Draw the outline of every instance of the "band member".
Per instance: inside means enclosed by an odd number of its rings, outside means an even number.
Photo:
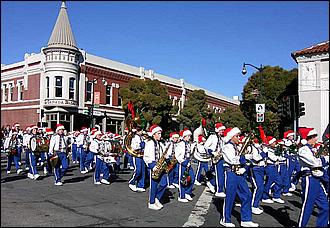
[[[164,151],[159,142],[161,139],[162,129],[158,125],[154,125],[150,127],[148,134],[151,138],[146,142],[145,147],[144,154],[143,158],[148,169],[150,181],[149,199],[148,208],[154,210],[159,210],[163,208],[163,206],[160,201],[166,189],[167,183],[165,174],[161,174],[161,175],[156,181],[152,177],[152,173],[158,169],[156,165],[158,161],[161,157]]]
[[[7,153],[8,157],[7,158],[7,162],[6,173],[9,174],[10,174],[11,170],[11,166],[13,162],[14,162],[16,169],[17,174],[19,174],[23,171],[20,167],[19,162],[19,155],[18,153],[21,143],[20,139],[18,138],[18,134],[14,129],[11,133],[11,137],[6,138],[4,148]]]
[[[233,128],[227,128],[224,133],[224,142],[226,143],[223,149],[223,153],[225,172],[225,179],[226,197],[224,201],[223,208],[223,214],[220,220],[220,224],[226,227],[236,227],[231,221],[231,214],[235,199],[236,194],[238,195],[241,201],[241,227],[256,227],[260,226],[256,223],[252,222],[251,199],[251,193],[248,186],[246,181],[243,175],[245,171],[244,165],[246,161],[244,156],[238,151],[237,146],[239,143],[239,136],[240,132],[239,128],[235,127]]]
[[[67,149],[67,140],[64,136],[64,132],[65,128],[62,124],[57,124],[56,127],[56,133],[58,134],[53,135],[53,136],[50,141],[49,154],[50,157],[54,156],[58,156],[58,160],[56,164],[55,165],[54,169],[55,185],[59,186],[63,185],[62,180],[62,179],[66,172],[68,168]]]
[[[297,175],[297,174],[300,170],[300,166],[298,156],[298,150],[297,143],[294,138],[295,134],[296,133],[291,130],[289,130],[284,133],[284,137],[283,140],[286,147],[287,155],[287,169],[286,176],[285,174],[283,185],[284,183],[283,195],[286,196],[292,196],[292,193],[291,194],[290,191],[292,192],[297,188],[294,186],[298,183],[293,183],[292,180],[292,174]]]
[[[19,123],[15,123],[13,126],[12,132],[16,132],[17,133],[17,137],[19,141],[18,145],[17,146],[17,152],[19,160],[18,161],[19,166],[21,166],[21,161],[22,145],[23,137],[23,133],[20,129],[20,125]]]
[[[100,182],[100,175],[102,171],[103,167],[103,163],[102,156],[105,152],[105,145],[103,141],[101,140],[102,134],[102,132],[100,131],[96,131],[93,135],[93,140],[91,141],[90,148],[90,152],[93,153],[96,158],[96,162],[94,176],[94,184],[99,185],[102,183],[109,185],[111,183],[105,178],[103,178]]]
[[[213,156],[217,156],[218,153],[221,153],[221,151],[224,145],[223,138],[223,133],[226,128],[222,123],[216,123],[215,126],[215,130],[216,134],[211,134],[205,143],[205,148],[209,150],[213,155]],[[215,177],[216,191],[215,196],[220,197],[226,197],[226,195],[224,192],[224,166],[223,168],[224,161],[222,157],[215,165],[214,163]]]
[[[50,157],[48,153],[49,149],[45,154],[46,158],[46,160],[44,164],[44,174],[51,174],[53,173],[52,168],[50,162]],[[52,129],[50,128],[46,128],[45,140],[47,141],[48,145],[50,145],[50,140],[52,137],[54,133]]]
[[[193,167],[192,169],[191,164],[191,152],[190,141],[192,134],[190,130],[189,129],[185,129],[182,133],[182,141],[178,143],[175,149],[175,157],[176,157],[179,164],[179,194],[178,201],[181,202],[188,202],[193,200],[192,195],[191,197],[193,187],[195,180]],[[183,183],[185,179],[186,183]]]
[[[205,175],[209,170],[208,161],[202,162],[203,161],[198,161],[198,164],[196,174],[196,179],[194,184],[197,185],[201,185],[201,174],[204,169]],[[204,144],[206,140],[206,139],[203,135],[199,135],[198,138],[198,143],[197,143],[195,148],[194,149],[198,151],[198,153],[203,155],[207,155],[208,153],[205,147],[204,148]]]
[[[252,213],[255,214],[259,214],[263,213],[263,210],[259,208],[259,205],[262,198],[262,196],[264,189],[264,183],[265,167],[267,156],[267,154],[262,150],[264,149],[260,146],[262,142],[259,142],[257,138],[254,138],[253,142],[247,149],[249,154],[253,155],[252,156],[251,160],[252,164],[252,173],[251,177],[254,188],[252,196]]]
[[[79,131],[82,132],[78,135],[77,140],[77,149],[80,159],[80,172],[83,174],[87,173],[88,171],[87,167],[85,165],[86,155],[86,151],[88,150],[90,142],[90,139],[88,133],[88,129],[85,127],[81,127],[83,128]]]
[[[174,188],[179,188],[178,182],[179,180],[179,175],[178,164],[176,163],[173,168],[169,171],[168,175],[168,179],[167,188],[173,189]],[[172,160],[175,156],[175,148],[177,144],[179,141],[179,137],[180,137],[179,133],[175,132],[171,132],[170,135],[169,144],[171,145],[167,145],[165,146],[169,146],[168,151],[168,159]]]
[[[23,142],[22,147],[23,145],[23,150],[25,153],[25,170],[29,170],[30,168],[29,155],[29,151],[28,146],[31,135],[31,126],[27,126],[25,130],[25,133],[23,135]]]
[[[77,138],[80,133],[79,131],[75,131],[72,135],[71,139],[72,143],[72,158],[73,164],[78,164],[79,162],[79,158],[80,158],[78,153],[77,144]]]
[[[298,225],[300,227],[306,227],[311,214],[312,214],[315,204],[319,209],[316,227],[327,227],[329,222],[329,204],[327,196],[324,187],[321,183],[321,179],[324,174],[323,166],[325,165],[325,158],[321,156],[320,158],[315,157],[312,150],[314,145],[317,141],[317,132],[312,128],[305,128],[300,131],[302,138],[307,140],[307,144],[299,149],[299,161],[301,166],[302,176],[302,207],[299,218]]]
[[[268,147],[265,147],[268,149],[263,149],[268,153],[267,160],[267,165],[265,169],[266,175],[266,183],[265,183],[263,195],[262,202],[267,203],[273,203],[274,201],[282,204],[286,202],[280,198],[281,194],[281,179],[280,175],[278,171],[279,161],[280,151],[281,153],[279,146],[276,147],[276,140],[275,138],[271,136],[267,136],[268,143]],[[273,196],[273,200],[271,199],[270,198],[269,194],[272,184],[274,187]]]
[[[37,158],[35,152],[32,147],[32,140],[36,140],[34,141],[37,142],[37,133],[38,127],[34,125],[34,126],[31,127],[31,134],[28,139],[28,152],[30,168],[28,174],[27,173],[28,178],[32,179],[37,180],[40,176],[37,169]]]
[[[129,181],[129,187],[132,191],[137,192],[135,191],[144,192],[145,190],[145,164],[142,157],[137,157],[133,156],[133,168],[134,166],[133,174],[130,180]],[[136,151],[143,151],[145,146],[145,143],[142,138],[142,128],[140,127],[136,127],[136,130],[132,138],[131,144],[131,148]]]

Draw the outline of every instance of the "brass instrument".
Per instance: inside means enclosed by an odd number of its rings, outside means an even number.
[[[315,154],[315,157],[320,158],[322,156],[329,156],[329,140],[326,140],[326,141],[322,143],[318,149]]]
[[[125,138],[124,140],[124,144],[126,149],[129,154],[135,157],[143,157],[144,152],[142,151],[137,151],[132,149],[131,147],[131,143],[133,136],[132,127],[133,129],[133,124],[134,124],[132,120],[131,119],[127,119],[126,122],[128,129],[128,133]],[[137,117],[133,120],[135,121],[139,121],[140,119],[141,118]]]
[[[47,139],[41,136],[40,136],[36,138],[36,144],[37,142],[36,148],[34,152],[34,154],[38,155],[42,152],[48,152],[49,150],[49,148],[50,140]]]
[[[168,166],[167,161],[166,163],[166,159],[165,157],[170,146],[170,144],[169,144],[166,149],[163,153],[159,160],[157,162],[155,168],[156,166],[156,170],[152,172],[152,179],[156,180],[159,179],[159,178],[163,172],[167,170]]]
[[[223,156],[222,151],[221,152],[220,150],[216,152],[216,155],[211,158],[213,164],[217,164],[219,161]]]
[[[240,150],[239,150],[237,155],[239,156],[241,155],[245,155],[247,152],[247,148],[251,143],[253,139],[254,135],[253,133],[249,133],[247,137],[246,137],[244,142],[241,147]]]
[[[9,146],[7,150],[6,151],[8,156],[11,155],[13,155],[17,153],[16,148],[17,140],[17,136],[16,134],[12,134],[12,135],[9,142]]]

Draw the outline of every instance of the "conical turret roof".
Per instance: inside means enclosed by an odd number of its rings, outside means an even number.
[[[78,50],[76,43],[70,24],[66,8],[65,1],[63,1],[60,10],[57,20],[48,43],[48,47],[67,48],[71,49]]]

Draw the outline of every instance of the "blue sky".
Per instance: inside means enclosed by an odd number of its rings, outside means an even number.
[[[289,2],[283,1],[227,1],[145,1],[66,1],[67,9],[71,25],[78,47],[87,51],[88,53],[135,66],[153,70],[158,73],[179,79],[183,78],[189,83],[229,97],[236,95],[240,97],[244,86],[255,69],[248,67],[248,73],[243,77],[241,73],[243,61],[257,66],[263,65],[278,66],[288,70],[298,67],[290,53],[329,39],[329,1],[295,1]],[[42,47],[46,46],[57,18],[61,3],[60,1],[1,1],[1,64],[7,64],[22,61],[25,53],[39,53]]]

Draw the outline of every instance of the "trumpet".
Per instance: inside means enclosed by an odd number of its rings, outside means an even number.
[[[245,155],[247,152],[247,148],[252,142],[254,135],[253,133],[249,133],[240,149],[237,154],[238,156],[243,155]]]

